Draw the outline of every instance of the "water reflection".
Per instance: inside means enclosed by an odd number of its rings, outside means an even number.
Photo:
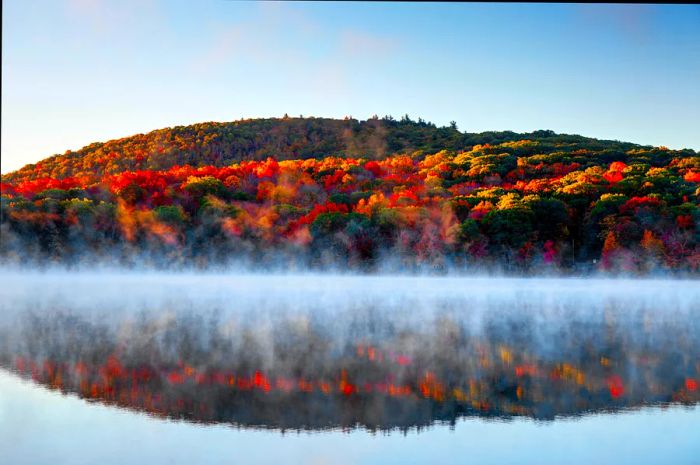
[[[525,417],[544,420],[662,404],[696,404],[700,399],[700,309],[690,300],[677,300],[676,289],[656,290],[646,297],[638,292],[599,292],[596,299],[583,299],[587,292],[535,293],[528,285],[529,293],[494,291],[474,292],[406,293],[382,300],[370,294],[332,296],[338,303],[329,309],[327,295],[309,299],[269,298],[272,291],[266,288],[258,300],[227,294],[217,301],[155,298],[127,311],[117,311],[120,303],[109,300],[110,313],[90,312],[59,299],[46,308],[29,299],[1,329],[0,362],[4,367],[48,387],[89,399],[160,416],[204,423],[231,423],[247,427],[312,430],[361,427],[372,430],[421,428],[436,422],[453,423],[462,416],[502,418]]]

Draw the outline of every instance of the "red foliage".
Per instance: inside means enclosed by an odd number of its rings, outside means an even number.
[[[557,252],[555,247],[555,243],[551,240],[547,240],[544,244],[544,248],[543,257],[544,262],[548,264],[554,262]]]
[[[613,171],[622,172],[627,166],[624,162],[616,161],[611,163],[609,167],[609,171]]]
[[[634,213],[641,207],[658,208],[661,204],[660,200],[656,198],[647,196],[641,197],[633,197],[619,207],[619,211],[623,214]]]
[[[416,194],[422,190],[422,186],[413,186],[413,187],[397,192],[393,193],[389,198],[389,203],[391,207],[395,206],[399,204],[404,204],[408,203],[412,205],[415,205],[419,203],[419,196]]]
[[[622,180],[623,176],[621,172],[617,171],[609,171],[605,173],[604,172],[603,176],[606,180],[612,184],[616,183]]]
[[[341,183],[343,178],[346,174],[345,171],[338,169],[334,173],[330,175],[324,176],[323,181],[324,179],[324,189],[329,190]]]
[[[14,185],[8,183],[2,182],[0,182],[0,193],[3,195],[9,195],[14,196],[19,194]]]
[[[263,162],[259,162],[255,168],[255,173],[258,178],[271,178],[277,176],[279,173],[279,164],[275,159],[271,158],[267,158],[267,160]]]
[[[83,186],[85,182],[85,178],[80,178],[72,177],[61,179],[57,179],[46,177],[29,181],[25,181],[18,184],[14,187],[14,193],[30,198],[34,195],[48,189],[59,189],[66,190]],[[5,191],[7,184],[3,185],[3,194]]]
[[[375,177],[382,177],[384,173],[384,171],[381,167],[377,161],[369,161],[363,166],[366,170],[371,172]]]
[[[691,215],[680,215],[676,217],[676,223],[679,228],[684,229],[688,229],[692,227],[693,225],[693,220]]]
[[[170,180],[167,172],[149,171],[127,171],[107,178],[105,182],[108,186],[111,192],[118,194],[125,188],[130,185],[134,184],[145,190],[150,194],[157,192],[162,192],[168,185]]]
[[[691,170],[686,173],[683,179],[689,182],[700,183],[700,171],[693,171]]]
[[[315,220],[317,216],[323,213],[350,213],[347,205],[343,204],[329,203],[325,203],[327,204],[317,205],[307,214],[301,217],[297,222],[299,225],[306,224],[311,224]]]
[[[553,174],[556,177],[561,177],[574,171],[578,170],[581,166],[581,163],[573,162],[569,164],[560,163],[556,163],[552,164]]]

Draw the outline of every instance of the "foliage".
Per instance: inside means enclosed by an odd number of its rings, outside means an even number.
[[[700,272],[700,158],[691,150],[672,150],[537,131],[530,134],[494,133],[471,134],[408,119],[337,120],[288,118],[283,120],[254,120],[179,127],[90,146],[2,176],[1,256],[3,260],[76,260],[96,256],[108,260],[130,261],[145,256],[158,266],[209,265],[246,257],[258,264],[341,265],[376,268],[384,256],[398,259],[402,266],[496,266],[510,270],[527,270],[536,264],[561,270],[647,272],[661,271]]]

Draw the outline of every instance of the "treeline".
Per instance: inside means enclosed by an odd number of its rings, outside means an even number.
[[[6,182],[18,182],[47,177],[62,179],[69,177],[101,176],[129,170],[165,170],[177,165],[206,166],[221,167],[247,160],[264,160],[270,156],[278,160],[335,157],[357,157],[371,159],[381,159],[393,154],[421,152],[428,154],[444,150],[457,152],[466,151],[479,144],[498,144],[526,139],[539,142],[538,154],[561,150],[570,151],[581,149],[599,152],[604,161],[611,162],[623,157],[627,151],[641,147],[635,144],[612,141],[604,141],[572,135],[560,135],[545,130],[522,134],[507,132],[461,133],[456,126],[438,127],[422,120],[414,121],[407,115],[397,120],[390,116],[359,121],[351,118],[340,120],[321,118],[293,118],[245,120],[225,123],[205,123],[167,128],[103,143],[95,143],[76,151],[67,151],[3,176]],[[687,157],[697,155],[692,151],[680,151],[679,156]]]
[[[209,267],[237,262],[259,267],[334,267],[370,270],[453,269],[482,268],[512,272],[591,272],[597,270],[633,273],[671,272],[694,275],[700,271],[700,159],[695,152],[612,143],[540,131],[540,137],[472,145],[464,150],[417,151],[381,157],[349,155],[288,159],[292,154],[283,151],[280,157],[225,163],[174,165],[164,169],[123,170],[115,165],[93,165],[85,160],[101,151],[97,144],[82,157],[56,157],[3,177],[0,255],[5,263],[78,263],[84,260],[169,267]],[[332,121],[337,127],[359,124],[361,134],[371,125],[409,129],[410,136],[394,136],[408,144],[420,139],[420,131],[451,134],[463,141],[469,136],[450,128],[435,128],[431,123],[377,119],[366,122]],[[270,124],[267,134],[282,133],[295,125],[310,127],[330,120],[261,120],[220,126],[227,129]],[[62,162],[69,168],[83,162],[83,170],[73,176],[45,175],[50,165]],[[207,124],[151,133],[196,132],[198,128],[217,127]],[[182,149],[183,156],[198,160],[199,152]],[[138,137],[111,144],[137,144]],[[222,160],[235,159],[240,154],[228,152]],[[130,158],[114,157],[116,164],[129,162]],[[494,137],[509,138],[508,133],[489,133]]]

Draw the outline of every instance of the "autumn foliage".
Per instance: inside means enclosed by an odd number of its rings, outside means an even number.
[[[72,152],[3,176],[0,257],[7,262],[41,261],[74,262],[88,257],[118,263],[146,262],[158,266],[207,266],[243,260],[252,265],[342,266],[366,269],[427,267],[443,269],[480,266],[510,270],[595,270],[645,272],[664,270],[697,273],[700,268],[699,158],[696,153],[602,141],[541,131],[527,135],[508,133],[469,134],[424,123],[387,120],[360,122],[353,120],[328,125],[329,135],[338,124],[357,125],[357,138],[381,126],[403,129],[400,147],[412,149],[384,156],[368,144],[329,149],[327,156],[315,153],[323,143],[300,130],[297,153],[279,143],[281,156],[258,157],[271,148],[253,150],[248,160],[238,152],[228,157],[226,150],[241,141],[218,145],[221,157],[213,158],[211,141],[231,136],[226,126],[202,125],[170,130],[180,150],[157,166],[150,161],[162,154],[162,130],[150,139],[146,135],[87,147],[77,156]],[[424,142],[431,131],[448,148],[426,152]],[[395,140],[386,135],[380,146],[387,150]],[[311,120],[307,129],[321,127],[324,120]],[[275,141],[272,129],[258,137]],[[185,135],[201,134],[188,144]],[[104,146],[123,151],[104,153]],[[189,164],[172,164],[172,160],[186,160]],[[276,129],[288,127],[281,119]]]

